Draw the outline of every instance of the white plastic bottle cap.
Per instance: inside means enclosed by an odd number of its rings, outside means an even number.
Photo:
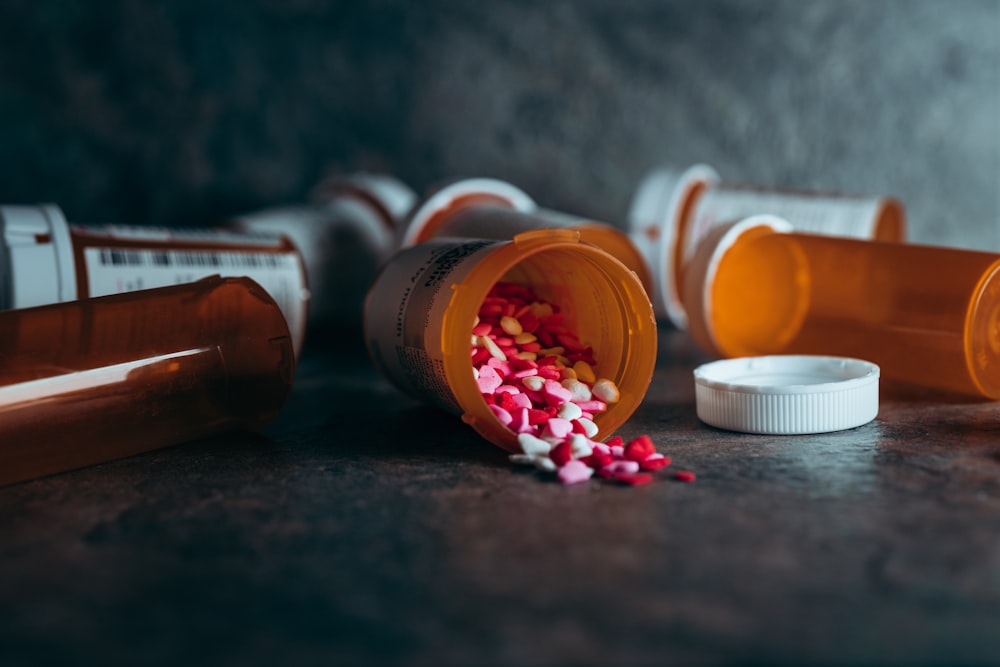
[[[496,200],[497,205],[508,206],[516,211],[529,213],[537,210],[537,205],[531,197],[515,186],[504,181],[490,178],[473,178],[455,181],[437,190],[415,209],[408,220],[400,229],[398,247],[409,247],[417,242],[427,226],[433,222],[441,212],[448,209],[464,198],[470,198],[480,195]]]
[[[696,187],[718,183],[721,177],[711,166],[698,164],[683,171],[666,168],[654,169],[643,179],[631,203],[628,215],[628,232],[631,239],[644,257],[651,271],[654,285],[654,293],[651,297],[657,317],[661,319],[669,319],[679,330],[687,327],[687,319],[675,277],[675,257],[680,241],[681,216],[690,197]]]
[[[60,209],[54,205],[49,204],[37,206],[0,206],[0,308],[22,308],[77,299],[77,288],[73,248],[68,225]]]
[[[879,367],[873,363],[853,358],[801,355],[776,355],[728,359],[704,364],[694,370],[697,416],[706,424],[727,430],[763,434],[800,434],[823,433],[858,427],[874,419],[878,411],[878,391]]]
[[[391,175],[378,173],[359,172],[341,176],[335,176],[322,181],[314,190],[312,197],[314,202],[322,204],[329,203],[346,194],[352,192],[363,197],[370,204],[378,208],[381,215],[386,218],[385,224],[393,228],[409,214],[417,199],[416,194],[408,185]]]
[[[683,299],[686,309],[688,331],[699,346],[710,354],[732,357],[755,353],[725,348],[719,343],[713,325],[713,289],[718,268],[722,259],[741,237],[767,232],[786,233],[793,231],[791,224],[777,216],[762,214],[748,217],[734,222],[715,225],[699,243],[693,256],[685,265],[683,277]],[[800,295],[794,312],[782,314],[789,319],[785,327],[789,331],[796,331],[805,316],[806,297]]]

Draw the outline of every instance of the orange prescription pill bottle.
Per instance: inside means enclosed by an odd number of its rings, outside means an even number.
[[[401,250],[383,267],[368,293],[365,311],[365,337],[371,358],[380,372],[406,393],[454,413],[491,442],[511,452],[520,451],[515,434],[498,421],[482,397],[474,377],[471,356],[472,331],[482,302],[495,282],[506,281],[528,286],[540,297],[558,305],[582,343],[593,347],[597,374],[615,381],[622,397],[594,419],[602,435],[609,435],[626,421],[640,403],[650,383],[656,357],[657,331],[652,308],[640,282],[629,268],[598,247],[581,241],[578,231],[549,229],[520,233],[511,240],[445,238],[433,239]]]
[[[723,182],[714,168],[700,163],[682,171],[664,167],[653,170],[642,181],[632,201],[628,215],[628,226],[630,237],[643,254],[653,274],[654,289],[652,298],[658,317],[670,321],[681,330],[687,326],[687,317],[681,300],[684,265],[709,230],[716,226],[758,214],[776,215],[791,223],[799,231],[849,237],[903,242],[906,236],[905,209],[899,201],[891,197],[826,193],[810,191],[783,191],[752,185]]]
[[[277,415],[290,390],[295,362],[288,326],[277,304],[265,290],[248,278],[222,278],[217,276],[186,284],[0,312],[0,446],[0,485],[99,463],[233,429],[262,427]]]
[[[868,360],[878,365],[884,378],[970,395],[1000,398],[1000,254],[968,250],[800,233],[776,216],[754,216],[732,224],[713,228],[703,241],[686,269],[684,299],[692,335],[704,348],[727,357],[784,354],[840,355]]]
[[[276,207],[237,216],[229,223],[234,229],[249,233],[286,234],[301,253],[310,288],[309,329],[360,329],[364,297],[379,267],[395,249],[398,224],[410,211],[416,200],[413,190],[393,176],[371,173],[357,173],[325,180],[316,188],[310,204]]]
[[[267,290],[277,302],[288,322],[296,350],[300,351],[305,333],[309,296],[304,266],[299,252],[287,237],[273,234],[247,234],[224,230],[111,225],[70,225],[56,205],[36,206],[0,206],[0,309],[20,308],[190,282],[210,275],[249,276]]]
[[[644,258],[626,233],[609,224],[590,220],[538,207],[530,197],[518,188],[503,181],[486,178],[476,178],[457,181],[439,189],[417,206],[409,218],[400,228],[400,248],[440,237],[483,238],[507,240],[522,232],[547,228],[559,228],[577,231],[581,240],[600,247],[634,271],[647,291],[652,289],[653,282]]]

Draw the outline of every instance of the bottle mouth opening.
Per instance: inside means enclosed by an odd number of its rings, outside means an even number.
[[[620,399],[594,418],[601,439],[608,437],[630,417],[641,401],[651,380],[656,354],[656,328],[651,305],[637,277],[623,264],[601,249],[574,241],[555,242],[539,239],[535,247],[525,249],[525,243],[505,246],[511,250],[489,269],[498,276],[482,288],[463,290],[461,300],[453,298],[453,304],[461,303],[461,314],[456,313],[454,339],[458,340],[464,331],[465,346],[470,345],[471,333],[480,305],[496,282],[511,282],[529,287],[539,298],[555,305],[566,318],[567,327],[577,335],[581,344],[593,348],[595,360],[594,374],[614,380],[621,393]],[[464,411],[463,419],[488,440],[511,452],[520,451],[516,434],[498,421],[480,394],[474,378],[472,360],[456,350],[446,372]]]
[[[965,337],[966,363],[974,383],[984,396],[994,399],[1000,399],[1000,259],[984,275],[970,304],[966,322]]]

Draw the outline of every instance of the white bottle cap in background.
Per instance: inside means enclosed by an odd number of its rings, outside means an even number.
[[[21,308],[77,299],[75,263],[68,225],[61,211],[56,205],[37,206],[0,206],[0,236],[3,246],[0,252],[0,309]]]
[[[804,434],[829,432],[853,428],[870,422],[877,416],[879,367],[873,363],[851,358],[800,355],[778,355],[721,360],[702,365],[694,370],[697,416],[706,424],[727,430],[763,434]]]
[[[642,181],[632,201],[628,215],[628,234],[644,257],[653,277],[654,294],[650,295],[658,319],[667,319],[680,329],[686,328],[687,320],[675,278],[676,267],[675,258],[678,251],[684,210],[696,188],[721,181],[718,173],[709,165],[699,164],[682,171],[665,168],[653,170]]]
[[[306,269],[311,297],[310,322],[341,323],[347,325],[360,320],[364,295],[378,268],[394,250],[397,226],[416,201],[416,195],[411,188],[392,176],[377,174],[360,173],[329,178],[317,187],[312,197],[314,204],[277,207],[238,216],[232,222],[233,227],[244,232],[285,234],[298,249]]]
[[[416,193],[402,181],[390,175],[362,172],[327,179],[318,185],[311,198],[316,203],[325,204],[352,192],[367,200],[370,204],[379,209],[388,226],[393,229],[409,214],[417,200]]]
[[[521,212],[534,212],[537,208],[533,199],[519,188],[504,181],[490,178],[473,178],[453,182],[437,190],[415,209],[409,219],[399,228],[398,247],[408,247],[419,241],[426,228],[431,225],[440,214],[466,198],[472,199],[479,196],[497,205],[506,206]]]

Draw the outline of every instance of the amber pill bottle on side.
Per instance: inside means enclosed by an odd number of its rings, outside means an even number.
[[[276,299],[287,321],[298,353],[304,341],[309,308],[309,291],[305,267],[299,250],[286,235],[275,233],[245,233],[229,229],[176,228],[110,224],[86,225],[68,223],[59,207],[51,204],[35,206],[0,206],[0,309],[14,309],[186,283],[213,275],[250,277]]]
[[[687,327],[687,317],[682,301],[684,267],[701,241],[712,228],[753,215],[762,214],[776,215],[788,221],[798,231],[836,236],[894,241],[904,241],[906,237],[906,212],[901,202],[889,196],[782,190],[755,185],[724,182],[712,166],[698,163],[682,171],[664,167],[650,171],[639,185],[627,216],[630,237],[646,258],[654,279],[653,303],[659,317],[682,329]]]
[[[772,216],[756,216],[711,230],[685,271],[684,303],[690,317],[690,332],[703,347],[722,356],[735,357],[775,354],[817,354],[856,357],[879,364],[883,378],[964,394],[1000,400],[1000,254],[932,246],[835,237],[793,232],[789,223]]]
[[[515,434],[498,421],[484,400],[475,381],[471,357],[472,331],[482,302],[494,284],[502,280],[529,286],[538,296],[558,306],[581,341],[594,349],[597,376],[613,379],[622,394],[619,401],[594,418],[602,437],[610,436],[637,408],[649,387],[656,359],[657,335],[652,306],[636,276],[622,263],[596,246],[581,242],[579,233],[568,230],[548,229],[522,233],[511,240],[440,238],[402,249],[384,266],[367,295],[365,314],[365,337],[370,355],[377,369],[405,393],[458,415],[489,441],[511,452],[521,451]]]
[[[525,193],[511,184],[496,179],[474,178],[456,181],[439,189],[418,205],[400,228],[399,247],[407,247],[434,238],[449,237],[509,240],[520,233],[543,229],[567,229],[578,233],[581,241],[595,245],[616,258],[636,274],[648,295],[653,288],[653,281],[644,257],[626,233],[607,223],[595,221],[540,207]]]
[[[95,464],[237,428],[259,429],[278,414],[289,392],[296,363],[290,333],[279,306],[265,290],[248,278],[221,278],[217,276],[186,284],[0,312],[0,485]]]

